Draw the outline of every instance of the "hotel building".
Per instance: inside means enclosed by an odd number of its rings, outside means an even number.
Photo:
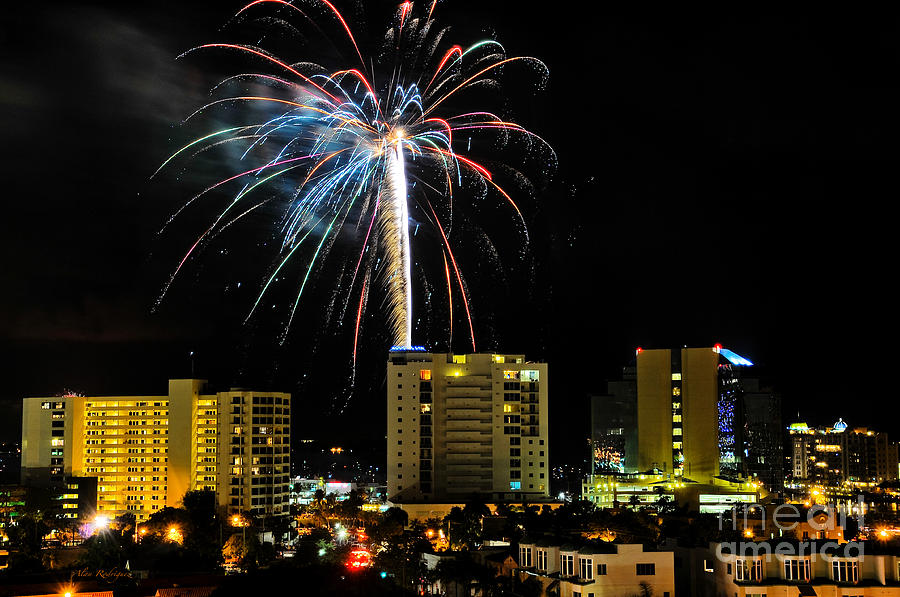
[[[638,470],[657,469],[704,482],[721,474],[739,476],[743,473],[741,464],[742,448],[742,410],[738,369],[753,363],[718,345],[712,348],[696,348],[648,350],[637,350],[637,386]]]
[[[637,350],[634,364],[625,368],[622,381],[608,384],[607,395],[592,397],[592,473],[582,484],[582,497],[602,507],[662,505],[668,500],[704,512],[720,512],[731,508],[735,503],[755,501],[759,497],[761,476],[778,486],[778,475],[768,474],[771,469],[780,470],[782,463],[777,454],[778,418],[773,425],[763,421],[773,409],[780,410],[780,400],[753,397],[753,408],[748,409],[741,381],[743,370],[754,363],[719,345],[704,348]]]
[[[204,379],[170,380],[166,396],[131,396],[89,397],[73,395],[48,398],[25,398],[23,404],[22,479],[24,485],[61,487],[69,475],[97,478],[97,512],[110,517],[132,512],[140,522],[165,506],[176,506],[188,490],[212,490],[227,513],[249,511],[262,516],[288,514],[290,463],[290,394],[239,390],[208,394]]]
[[[524,355],[428,353],[423,349],[393,349],[387,364],[387,396],[388,500],[399,503],[429,502],[434,503],[462,502],[477,494],[487,501],[505,501],[546,499],[549,495],[549,480],[547,363],[526,362]]]
[[[887,433],[874,431],[867,428],[851,428],[840,418],[833,426],[812,428],[804,423],[792,423],[788,428],[791,462],[787,487],[792,490],[818,490],[827,497],[846,497],[866,488],[898,479],[898,448],[896,443],[890,442]]]

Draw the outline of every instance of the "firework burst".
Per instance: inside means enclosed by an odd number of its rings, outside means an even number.
[[[413,267],[410,227],[411,210],[421,215],[419,220],[432,226],[442,254],[441,285],[446,283],[451,335],[454,291],[461,296],[473,352],[476,348],[469,293],[450,239],[454,194],[472,180],[485,194],[505,204],[527,238],[522,213],[510,195],[495,180],[491,170],[461,152],[458,139],[470,147],[472,135],[491,133],[518,140],[556,160],[546,143],[517,124],[487,111],[474,110],[448,115],[443,112],[460,103],[464,91],[477,86],[496,86],[500,70],[513,62],[531,65],[546,79],[546,67],[534,57],[507,57],[499,42],[485,39],[466,48],[442,43],[447,30],[434,26],[435,0],[419,7],[408,1],[398,7],[377,59],[366,62],[346,18],[327,0],[313,0],[301,6],[279,0],[255,0],[236,13],[239,20],[257,11],[276,11],[280,23],[293,18],[320,29],[337,28],[352,59],[338,71],[310,63],[289,63],[256,46],[214,42],[190,50],[240,53],[266,67],[266,73],[244,73],[226,79],[219,87],[236,81],[249,83],[252,91],[213,100],[188,117],[195,118],[218,106],[250,105],[259,108],[245,112],[268,115],[251,123],[240,123],[206,134],[181,148],[161,165],[158,172],[178,158],[190,157],[225,144],[238,147],[237,169],[187,201],[171,218],[208,193],[237,185],[237,189],[205,230],[191,244],[164,287],[160,301],[190,258],[222,231],[268,202],[256,197],[275,185],[289,194],[277,222],[280,252],[262,282],[247,316],[249,321],[290,262],[300,261],[303,269],[285,321],[282,339],[286,336],[311,277],[329,254],[339,234],[350,231],[358,246],[334,292],[342,317],[355,318],[354,362],[360,324],[374,281],[387,291],[383,311],[396,346],[413,345]]]

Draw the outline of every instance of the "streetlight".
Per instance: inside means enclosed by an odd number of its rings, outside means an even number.
[[[175,542],[181,544],[183,540],[183,536],[179,527],[174,525],[168,528],[166,537],[170,541]]]
[[[245,530],[248,525],[249,527],[249,521],[245,518],[238,514],[232,515],[231,522],[232,526],[240,527],[242,532],[242,551],[246,546],[246,537]]]

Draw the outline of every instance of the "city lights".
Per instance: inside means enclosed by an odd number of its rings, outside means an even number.
[[[350,552],[349,560],[348,558],[347,566],[352,569],[358,569],[367,567],[371,565],[371,555],[367,549],[355,549]]]
[[[166,535],[166,539],[169,541],[180,544],[183,542],[183,536],[181,531],[179,527],[173,525],[168,528]]]

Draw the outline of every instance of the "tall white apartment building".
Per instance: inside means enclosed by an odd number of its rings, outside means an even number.
[[[448,503],[467,500],[475,495],[486,501],[510,501],[537,500],[549,497],[548,394],[548,364],[527,362],[523,355],[484,353],[458,355],[403,348],[392,350],[387,365],[387,480],[389,500],[399,503],[435,502]]]

